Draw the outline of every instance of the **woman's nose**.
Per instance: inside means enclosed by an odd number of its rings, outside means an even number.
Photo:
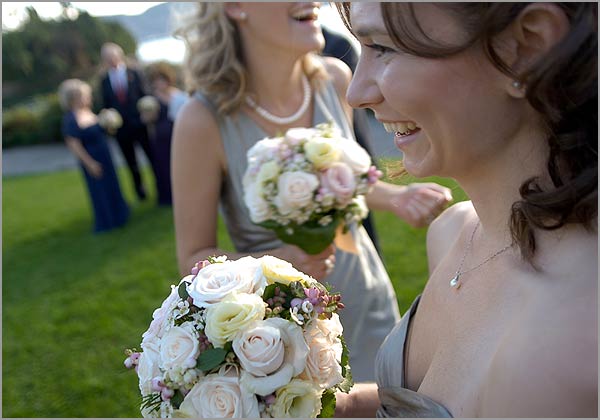
[[[382,101],[382,96],[377,85],[367,70],[366,66],[361,57],[351,80],[346,96],[348,103],[354,108],[370,108],[378,103]]]

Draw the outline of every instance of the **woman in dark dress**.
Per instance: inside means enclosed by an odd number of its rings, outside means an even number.
[[[146,97],[141,99],[138,105],[142,119],[147,125],[150,143],[155,159],[155,174],[159,205],[170,206],[172,202],[171,193],[170,161],[171,157],[171,140],[175,115],[188,96],[176,87],[176,73],[172,66],[165,62],[159,62],[149,67],[148,78],[151,84],[153,102]]]
[[[100,126],[98,118],[91,110],[91,87],[86,83],[77,79],[70,79],[63,82],[59,88],[59,95],[61,106],[66,112],[63,118],[62,132],[67,146],[79,161],[86,183],[91,201],[95,219],[93,232],[97,233],[108,230],[124,225],[129,218],[129,209],[122,195],[107,142],[105,129]]]

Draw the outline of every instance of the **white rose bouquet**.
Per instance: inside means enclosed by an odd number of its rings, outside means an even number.
[[[243,180],[245,203],[249,210],[251,220],[256,224],[273,230],[283,242],[297,245],[309,254],[318,254],[333,242],[338,226],[343,225],[345,231],[350,223],[362,221],[368,213],[364,196],[383,174],[371,162],[369,154],[356,142],[343,137],[333,124],[329,123],[310,128],[290,128],[282,137],[261,139],[247,152],[248,164]]]
[[[160,105],[158,101],[155,97],[150,95],[146,95],[139,99],[136,105],[141,118],[144,123],[148,124],[152,123],[156,121],[158,117],[160,109]]]
[[[231,262],[222,256],[197,263],[189,276],[183,278],[153,315],[149,329],[142,335],[141,350],[128,349],[124,365],[137,371],[142,399],[141,412],[144,417],[252,418],[265,417],[332,417],[335,409],[335,391],[349,392],[352,383],[347,350],[342,335],[343,330],[337,311],[343,307],[340,296],[307,275],[293,268],[290,263],[271,256],[259,258],[245,257]]]
[[[110,134],[114,134],[123,124],[123,120],[119,112],[113,108],[105,108],[100,111],[98,115],[98,124],[105,130]]]

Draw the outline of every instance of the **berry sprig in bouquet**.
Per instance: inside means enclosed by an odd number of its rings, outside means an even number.
[[[248,165],[243,179],[244,199],[253,223],[274,231],[283,242],[296,245],[310,254],[318,254],[333,242],[339,225],[346,231],[351,223],[361,221],[367,216],[368,212],[364,196],[382,174],[372,163],[369,155],[357,142],[343,137],[334,124],[329,123],[310,128],[290,128],[283,136],[259,140],[247,153]]]
[[[352,384],[347,351],[342,334],[343,330],[337,311],[343,307],[340,296],[310,277],[295,269],[287,262],[271,256],[258,258],[246,257],[233,261],[220,257],[198,262],[189,276],[183,278],[153,315],[149,329],[142,335],[141,350],[128,349],[124,365],[137,371],[142,399],[141,412],[144,417],[252,418],[263,417],[332,417],[335,411],[335,391],[349,392]]]

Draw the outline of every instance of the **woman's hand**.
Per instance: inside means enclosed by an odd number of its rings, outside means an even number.
[[[329,245],[325,250],[318,254],[312,255],[306,253],[298,247],[293,245],[284,245],[273,253],[279,258],[289,262],[297,269],[309,275],[317,280],[322,280],[333,271],[335,260],[335,248],[333,245]]]
[[[405,221],[410,225],[414,227],[423,227],[427,226],[443,211],[446,206],[452,199],[451,190],[436,183],[414,183],[394,192],[390,198],[391,209],[397,216]]]
[[[98,179],[102,178],[103,172],[103,168],[101,164],[97,161],[93,160],[89,162],[88,162],[86,166],[86,168],[90,175],[95,178]]]

